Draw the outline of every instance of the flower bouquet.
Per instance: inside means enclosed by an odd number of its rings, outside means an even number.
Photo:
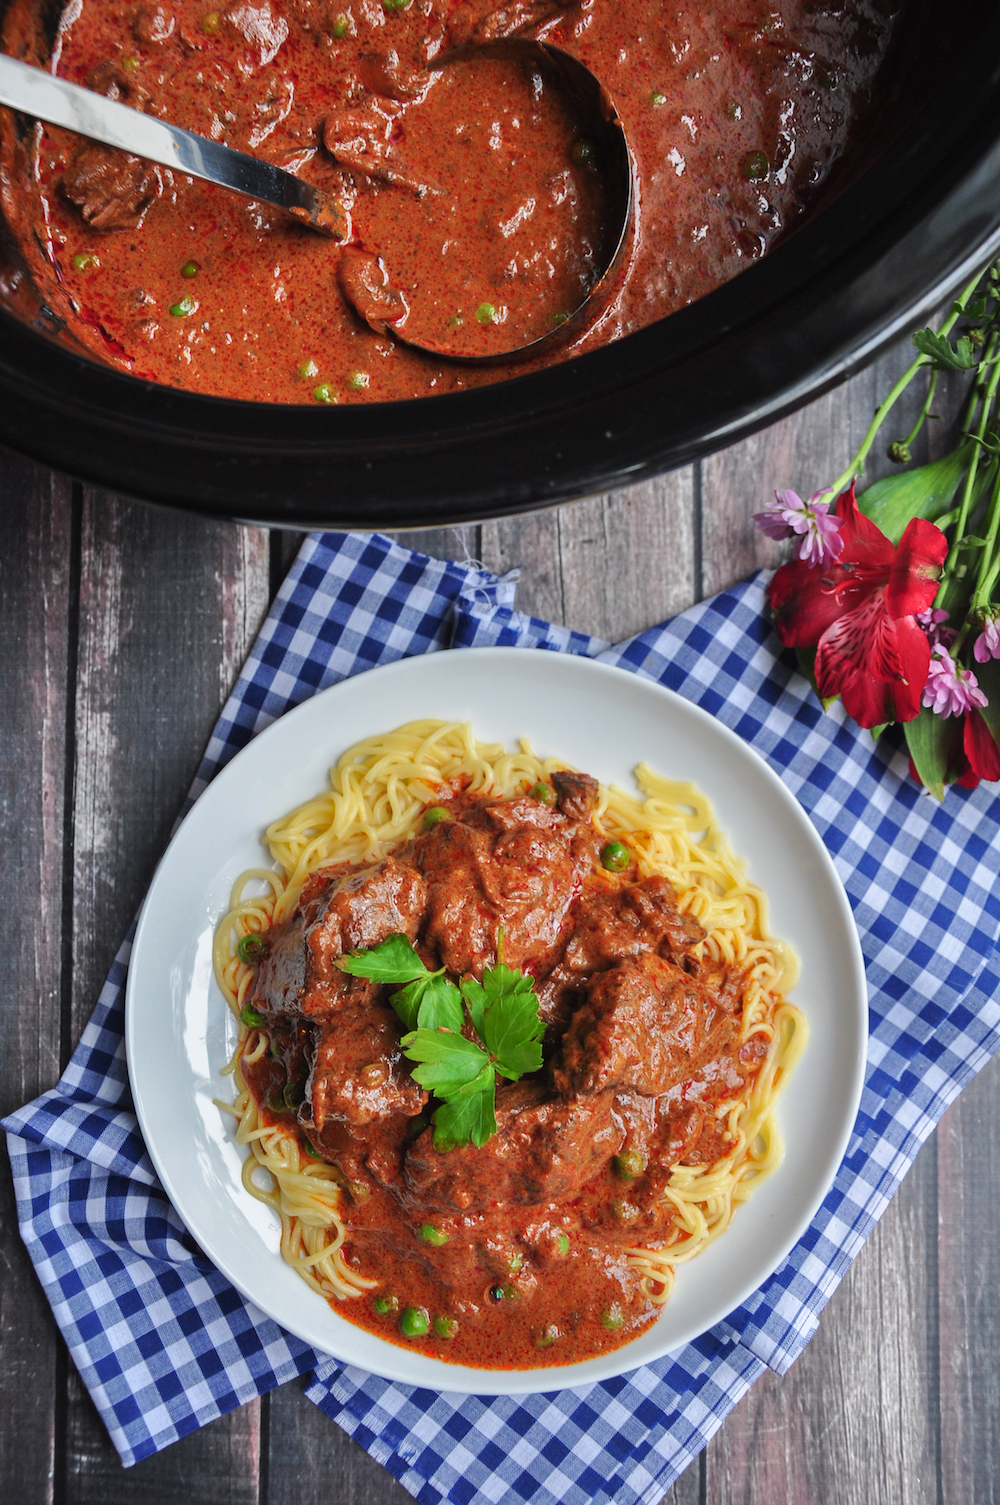
[[[890,725],[902,722],[913,774],[939,800],[950,783],[973,789],[981,780],[1000,781],[1000,582],[1000,266],[998,262],[962,293],[938,331],[923,329],[912,337],[919,354],[877,410],[860,449],[837,481],[804,501],[791,491],[776,492],[774,502],[754,520],[771,539],[794,538],[793,559],[777,570],[768,589],[771,609],[781,643],[798,651],[799,663],[826,707],[839,695],[849,715],[876,738]],[[929,414],[940,372],[968,372],[969,386],[956,447],[932,463],[904,470],[855,493],[865,461],[895,402],[915,378],[927,377],[927,393],[911,435],[888,446],[889,458],[905,467],[911,460],[910,447]]]

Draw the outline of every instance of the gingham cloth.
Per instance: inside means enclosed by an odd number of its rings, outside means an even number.
[[[772,1278],[729,1318],[685,1349],[615,1380],[568,1392],[485,1400],[409,1389],[316,1354],[245,1302],[201,1255],[165,1198],[138,1134],[128,1090],[123,1043],[123,989],[130,944],[124,943],[78,1049],[57,1087],[6,1120],[22,1234],[77,1366],[126,1465],[297,1374],[310,1374],[307,1394],[426,1505],[443,1500],[478,1505],[657,1501],[767,1365],[783,1374],[810,1339],[823,1308],[943,1110],[1000,1043],[997,870],[999,801],[992,789],[954,790],[938,805],[907,779],[905,758],[884,753],[837,708],[825,715],[769,630],[761,575],[615,647],[532,619],[514,609],[515,573],[500,579],[473,566],[434,561],[377,536],[328,534],[309,537],[279,595],[213,735],[190,798],[258,731],[313,692],[375,665],[420,653],[487,644],[587,654],[656,680],[700,705],[755,746],[799,799],[827,844],[848,892],[862,939],[871,999],[871,1030],[864,1098],[846,1159],[808,1233]]]

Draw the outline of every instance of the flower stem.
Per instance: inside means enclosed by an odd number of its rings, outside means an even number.
[[[919,371],[932,363],[930,357],[921,354],[911,364],[898,380],[878,408],[859,449],[848,465],[831,487],[834,496],[838,496],[849,483],[863,471],[864,463],[887,416],[899,398]],[[963,313],[966,305],[978,286],[983,275],[980,271],[958,298],[952,311],[940,326],[939,332],[946,336]]]
[[[968,522],[979,464],[983,447],[982,442],[990,419],[1000,377],[1000,360],[987,367],[989,374],[983,395],[977,425],[972,437],[978,442],[974,444],[962,491],[954,533],[951,540],[951,548],[964,536]],[[996,357],[999,340],[995,334],[989,338],[985,353],[987,358]]]
[[[1000,468],[994,480],[987,518],[987,530],[984,544],[981,551],[979,577],[972,597],[966,629],[973,619],[975,613],[989,605],[1000,571],[1000,557],[997,553],[997,541],[1000,534]]]

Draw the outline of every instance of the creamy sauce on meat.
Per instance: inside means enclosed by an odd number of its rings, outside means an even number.
[[[578,57],[601,79],[622,116],[637,169],[637,223],[616,299],[572,351],[583,351],[650,323],[716,287],[762,255],[808,208],[866,110],[901,0],[588,0],[499,4],[477,0],[243,0],[215,10],[211,0],[74,0],[63,13],[52,54],[59,75],[299,173],[339,198],[354,216],[355,244],[338,248],[268,208],[43,126],[21,137],[3,114],[2,183],[4,210],[36,287],[92,353],[140,377],[205,393],[282,402],[346,402],[402,398],[458,389],[530,367],[472,368],[421,356],[387,332],[405,317],[413,336],[477,354],[539,336],[578,305],[600,264],[605,213],[598,174],[572,106],[548,77],[486,56],[433,66],[456,49],[515,35],[541,36]],[[3,34],[4,51],[46,64],[51,50],[38,0],[12,0]]]
[[[708,968],[692,954],[704,932],[682,912],[666,879],[605,871],[600,860],[602,842],[590,818],[597,785],[585,775],[554,774],[556,803],[458,793],[441,801],[449,816],[374,867],[321,869],[308,880],[293,918],[272,931],[249,998],[265,1019],[272,1049],[243,1071],[266,1120],[296,1128],[306,1145],[341,1171],[348,1263],[381,1283],[376,1295],[334,1303],[347,1320],[441,1358],[485,1368],[524,1368],[577,1361],[629,1341],[654,1321],[656,1311],[626,1259],[630,1245],[662,1247],[674,1231],[672,1207],[661,1199],[674,1164],[712,1165],[727,1153],[727,1130],[714,1108],[747,1092],[769,1048],[759,1036],[741,1045],[742,977],[739,969]],[[429,967],[477,977],[494,964],[502,926],[504,962],[533,976],[545,1025],[543,1070],[497,1089],[497,1133],[481,1147],[435,1151],[428,1096],[411,1077],[388,989],[341,971],[336,962],[348,951],[369,949],[394,935],[407,935]],[[433,1323],[425,1336],[403,1337],[398,1320],[406,1308],[423,1308]]]

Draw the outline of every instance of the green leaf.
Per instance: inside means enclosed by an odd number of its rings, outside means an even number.
[[[415,1080],[426,1089],[443,1098],[451,1097],[457,1090],[473,1080],[490,1062],[486,1052],[478,1045],[459,1034],[419,1028],[402,1039],[402,1048],[409,1058],[420,1063],[412,1072]]]
[[[432,1030],[444,1028],[460,1034],[465,1022],[460,990],[439,973],[426,973],[392,995],[390,1002],[406,1029],[412,1031],[420,1027]]]
[[[378,983],[405,983],[427,974],[427,969],[410,942],[404,935],[393,935],[382,943],[366,951],[354,951],[335,962],[339,969],[352,975],[367,978]]]
[[[538,1001],[531,978],[522,978],[517,986],[503,994],[485,1013],[483,1038],[501,1074],[515,1081],[525,1073],[540,1070],[542,1065],[541,1037],[544,1032],[544,1024],[539,1017]]]
[[[462,1096],[440,1105],[433,1114],[434,1131],[433,1140],[435,1150],[441,1152],[466,1146],[470,1141],[480,1149],[496,1131],[495,1107],[495,1075],[490,1065],[469,1086],[469,1090]]]
[[[940,460],[902,473],[889,476],[867,488],[858,498],[859,509],[880,529],[893,544],[898,545],[907,524],[915,516],[934,522],[950,510],[954,497],[971,458],[971,445],[966,441]]]
[[[979,711],[995,742],[1000,746],[1000,661],[991,659],[985,664],[975,664],[974,668],[979,685],[988,698],[988,705]]]
[[[873,741],[877,742],[879,738],[889,725],[894,723],[887,722],[871,727],[870,730]]]
[[[942,801],[951,750],[956,728],[962,721],[943,718],[924,707],[914,719],[904,723],[907,745],[917,771],[924,785],[935,798]]]
[[[973,369],[977,364],[977,360],[972,343],[965,334],[959,337],[953,350],[946,337],[929,329],[925,329],[915,332],[911,340],[918,351],[932,359],[939,369],[960,371]]]
[[[410,988],[424,982],[423,995],[419,1003],[417,1022],[419,1028],[433,1031],[444,1029],[460,1034],[465,1023],[461,994],[458,987],[441,975],[434,975],[425,980],[420,980]]]

